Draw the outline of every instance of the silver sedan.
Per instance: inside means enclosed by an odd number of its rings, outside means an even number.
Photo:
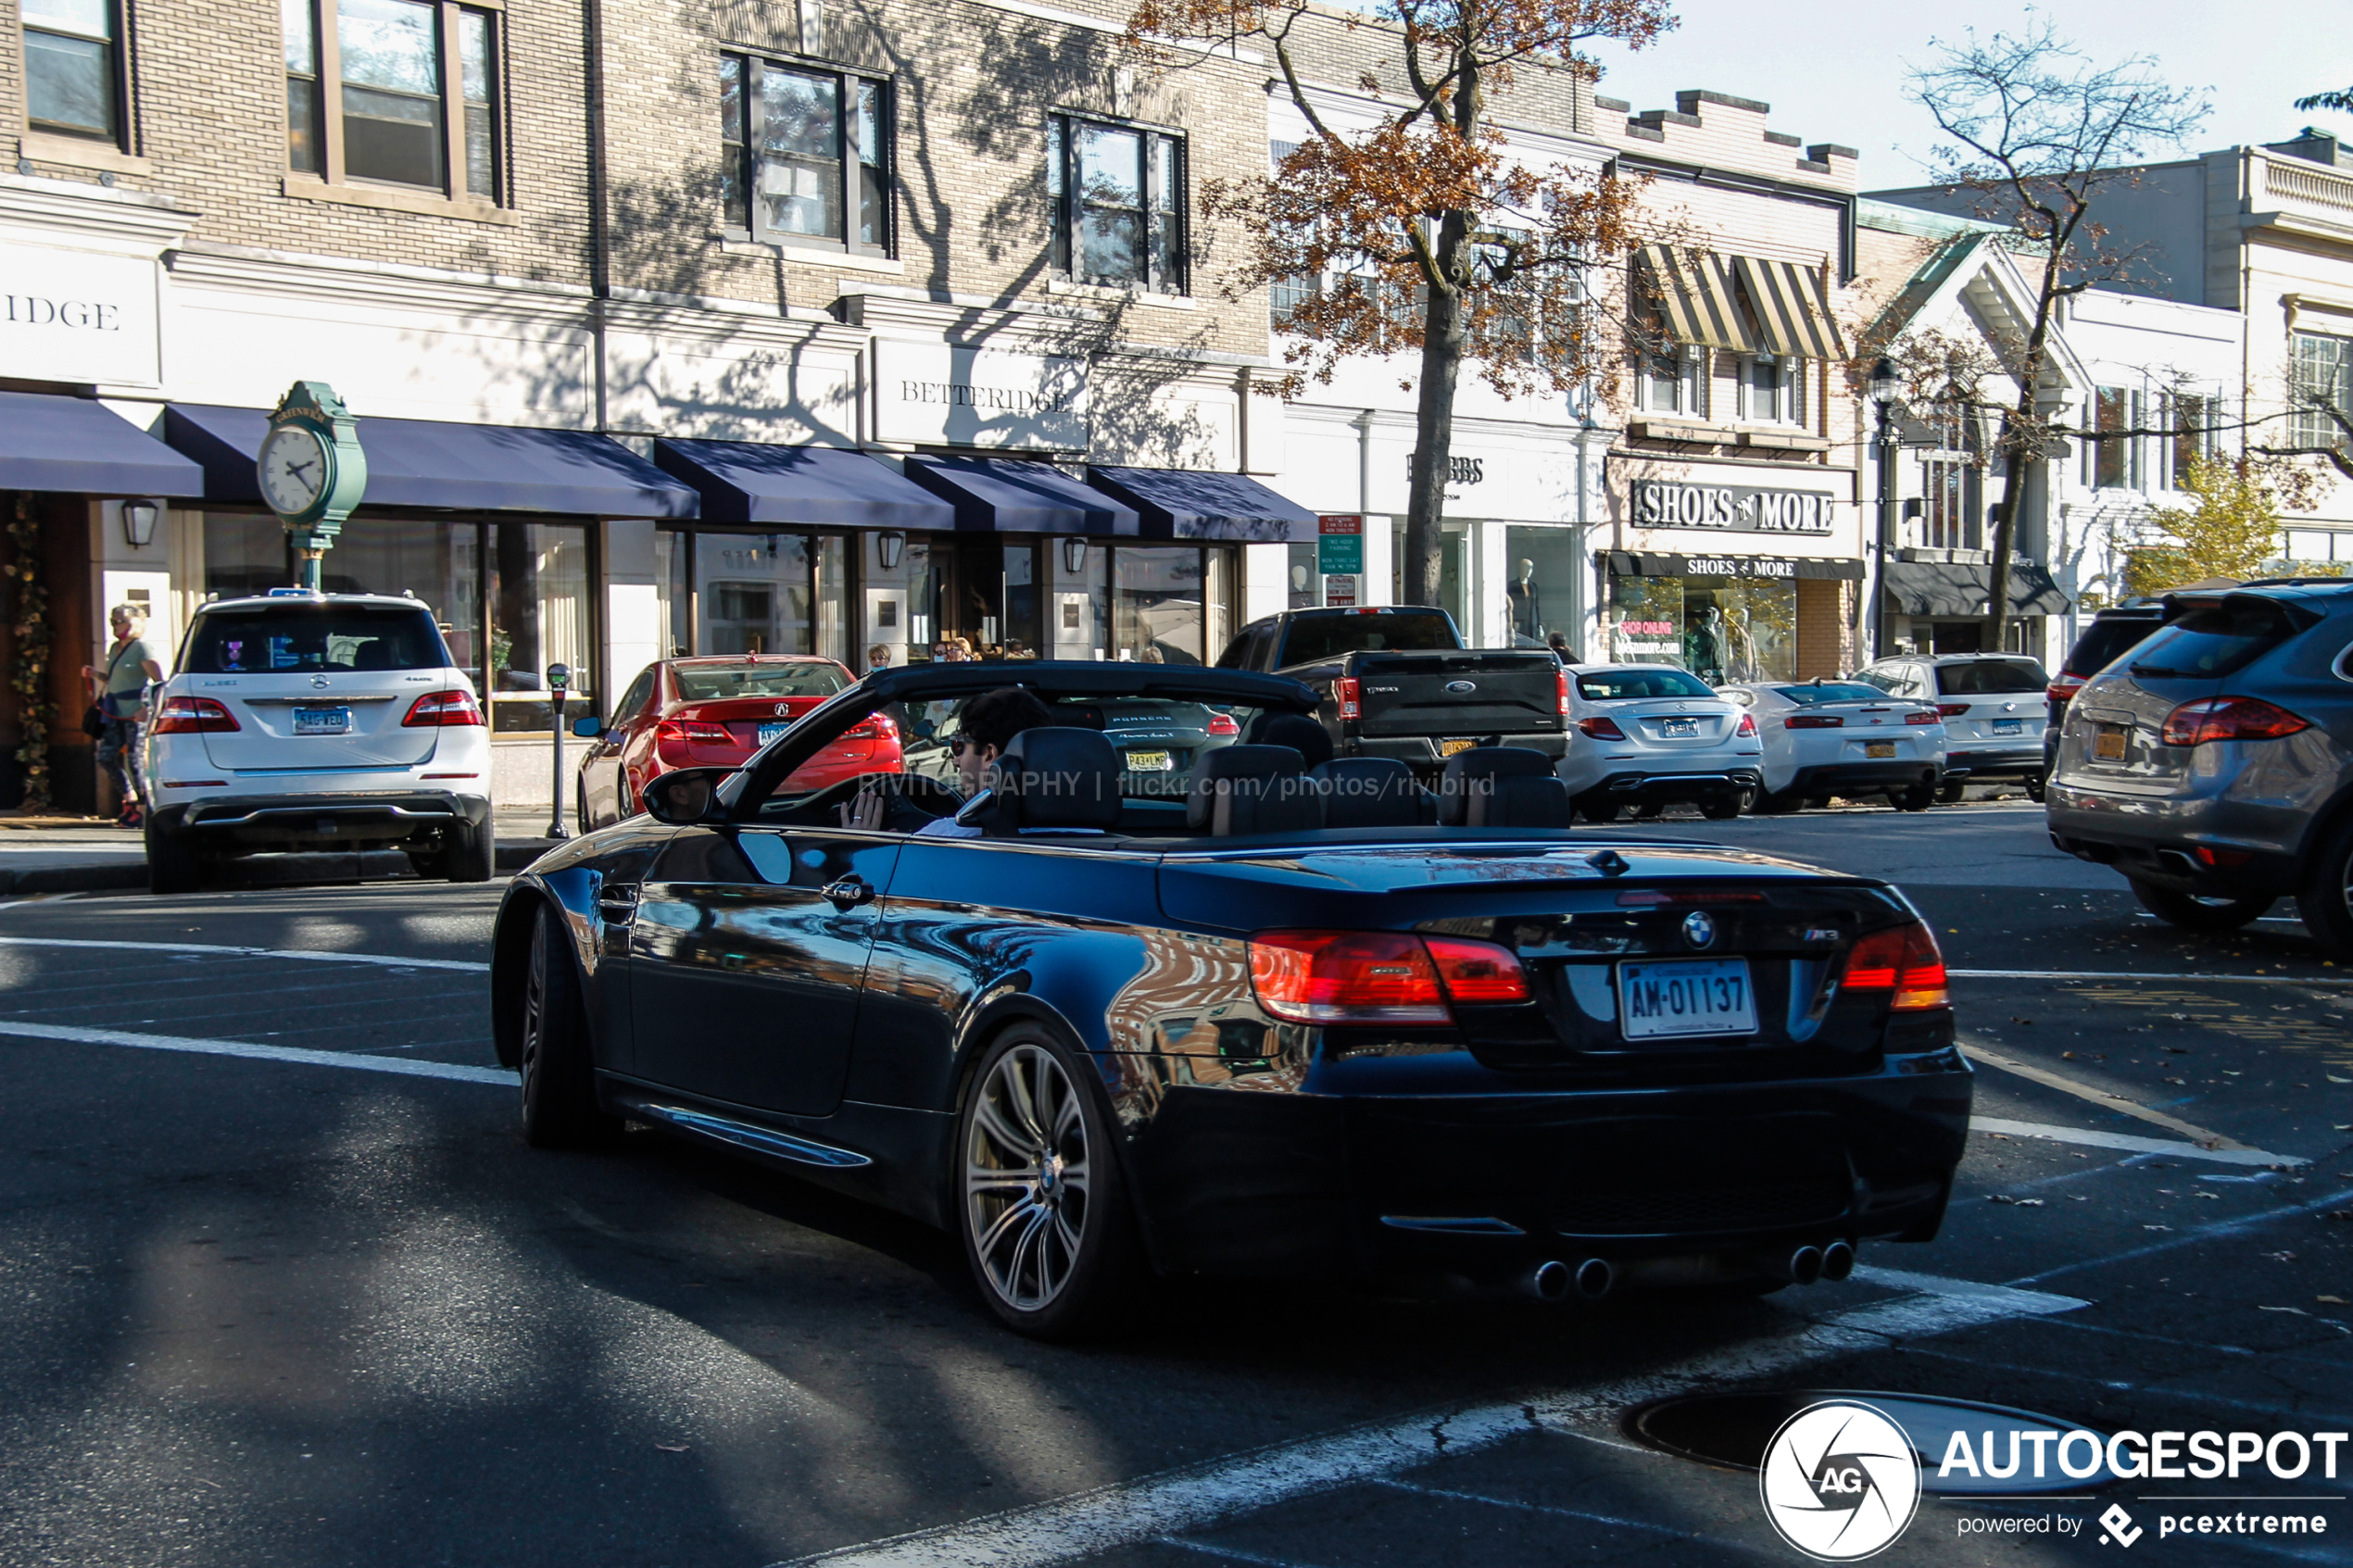
[[[1668,802],[1693,801],[1708,818],[1730,819],[1761,785],[1762,749],[1754,720],[1695,676],[1678,667],[1654,664],[1577,666],[1568,671],[1569,746],[1558,769],[1585,820],[1609,822],[1629,805],[1642,816],[1655,816]]]

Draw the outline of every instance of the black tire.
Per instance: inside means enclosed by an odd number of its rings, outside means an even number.
[[[1102,1326],[1126,1298],[1139,1271],[1140,1250],[1114,1148],[1112,1121],[1090,1073],[1075,1054],[1040,1027],[1015,1023],[991,1042],[977,1067],[957,1121],[948,1198],[960,1242],[979,1295],[999,1320],[1020,1335],[1045,1340],[1068,1340]]]
[[[2353,958],[2353,821],[2342,824],[2324,840],[2316,858],[2310,884],[2296,896],[2297,912],[2309,935],[2334,959]]]
[[[144,831],[144,841],[151,895],[180,895],[200,891],[206,868],[204,858],[184,834],[159,831],[150,820]]]
[[[2045,800],[2048,774],[2031,775],[2024,781],[2026,792],[2031,801],[2037,804],[2043,804]]]
[[[2166,922],[2183,929],[2206,932],[2234,931],[2264,915],[2276,901],[2272,895],[2251,895],[2230,897],[2198,896],[2128,878],[2134,895],[2148,911]]]
[[[593,1148],[610,1144],[621,1132],[622,1120],[604,1111],[598,1105],[582,996],[571,945],[559,912],[543,904],[535,916],[521,997],[522,1012],[517,1031],[522,1133],[527,1144],[542,1148]]]
[[[1936,788],[1935,798],[1940,803],[1948,805],[1958,804],[1963,800],[1966,787],[1964,781],[1947,780]]]
[[[1743,791],[1709,797],[1699,802],[1698,809],[1705,819],[1712,821],[1724,821],[1735,818],[1741,815],[1743,797],[1752,796],[1754,792]]]
[[[1921,784],[1901,791],[1891,793],[1888,798],[1891,806],[1898,811],[1923,811],[1929,809],[1935,800],[1937,792],[1933,785]]]
[[[1574,804],[1578,816],[1587,822],[1596,824],[1609,824],[1618,820],[1621,807],[1616,802],[1589,797],[1578,799]]]
[[[462,823],[449,831],[439,858],[440,873],[452,883],[481,883],[492,880],[496,873],[496,834],[494,822],[486,815],[479,827]]]
[[[1804,797],[1788,791],[1777,792],[1760,790],[1751,809],[1755,815],[1776,815],[1792,813],[1801,809],[1806,803]]]

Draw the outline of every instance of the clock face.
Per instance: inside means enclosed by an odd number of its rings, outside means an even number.
[[[258,464],[259,488],[266,502],[281,515],[297,515],[316,505],[328,484],[328,460],[326,451],[314,432],[298,426],[281,426],[271,431],[260,448]]]

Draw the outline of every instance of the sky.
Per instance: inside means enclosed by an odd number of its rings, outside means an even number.
[[[2017,30],[2028,18],[2029,6],[1996,0],[1951,0],[1919,6],[1869,0],[1670,0],[1681,25],[1643,51],[1597,44],[1593,52],[1605,69],[1598,92],[1631,103],[1635,111],[1674,107],[1676,90],[1705,89],[1771,104],[1771,129],[1858,149],[1864,190],[1925,183],[1927,155],[1940,139],[1932,119],[1905,97],[1906,69],[1933,59],[1932,38]],[[2187,151],[2285,140],[2309,123],[2353,143],[2353,116],[2295,110],[2296,98],[2353,86],[2353,0],[2271,0],[2260,6],[2216,6],[2212,0],[2069,0],[2040,10],[2059,33],[2102,66],[2152,55],[2160,81],[2210,91],[2213,111]]]

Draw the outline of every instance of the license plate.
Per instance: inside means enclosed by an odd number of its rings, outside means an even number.
[[[2023,734],[2023,721],[2019,719],[1996,719],[1992,721],[1992,733],[1996,736],[2011,736]]]
[[[294,711],[294,733],[296,736],[339,734],[349,733],[351,726],[350,709],[346,707],[325,708],[297,708]]]
[[[2095,759],[2106,761],[2120,761],[2125,759],[2127,748],[2127,735],[2121,729],[2102,729],[2095,734],[2093,742],[2093,755]]]
[[[1895,745],[1892,742],[1869,742],[1865,745],[1866,759],[1893,759],[1895,755]]]
[[[761,723],[757,730],[757,744],[762,747],[785,734],[790,726],[788,722]]]
[[[1663,737],[1671,739],[1687,738],[1697,738],[1699,733],[1697,721],[1686,719],[1667,719],[1661,721],[1661,733]]]
[[[1629,1040],[1667,1037],[1750,1035],[1757,1030],[1754,998],[1746,960],[1623,962],[1617,968],[1621,1033]]]
[[[1143,772],[1174,771],[1173,754],[1165,750],[1151,751],[1131,751],[1126,754],[1127,769],[1132,771]]]
[[[1439,741],[1439,754],[1441,758],[1448,758],[1474,747],[1478,744],[1474,738],[1452,738]]]

